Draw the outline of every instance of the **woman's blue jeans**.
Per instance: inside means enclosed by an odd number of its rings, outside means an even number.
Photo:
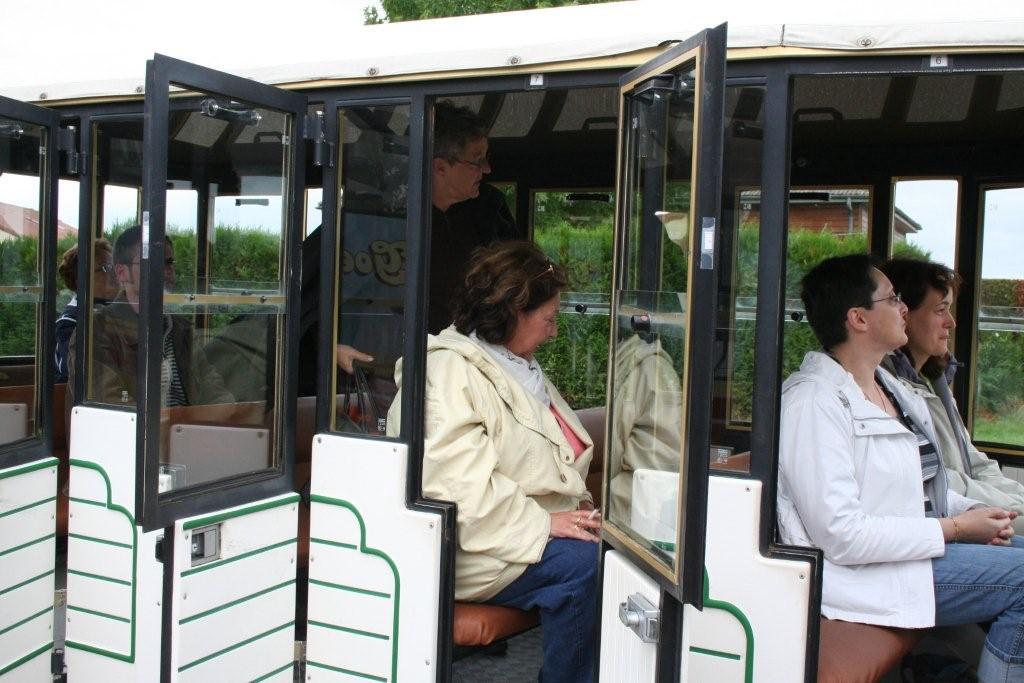
[[[524,573],[487,603],[529,610],[539,607],[543,642],[543,663],[540,675],[542,683],[591,683],[593,676],[596,606],[598,544],[574,539],[555,538],[548,541],[540,561],[528,567]]]
[[[1024,576],[1024,541],[1014,537],[1012,547],[969,544],[947,544],[944,556],[932,560],[936,605],[936,625],[942,626],[978,623],[992,621],[978,668],[979,680],[983,683],[1024,683]]]

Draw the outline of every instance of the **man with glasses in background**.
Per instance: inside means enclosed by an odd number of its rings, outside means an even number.
[[[133,405],[139,400],[136,384],[139,355],[138,335],[141,276],[141,231],[138,225],[124,231],[116,240],[113,253],[114,275],[121,288],[120,294],[111,304],[95,311],[90,330],[92,338],[92,355],[90,361],[92,384],[86,398],[104,403]],[[233,402],[233,397],[225,390],[221,377],[207,361],[201,348],[196,348],[192,323],[186,316],[163,314],[161,378],[161,407],[170,407],[200,404]],[[173,247],[168,237],[164,250],[163,278],[166,291],[173,285],[175,277]],[[75,366],[73,356],[69,366],[69,387],[73,387],[75,380]]]
[[[437,334],[451,323],[450,302],[464,275],[473,249],[499,241],[519,238],[514,221],[503,195],[499,190],[483,182],[483,177],[491,171],[488,147],[488,127],[483,119],[466,107],[459,107],[447,101],[440,101],[435,105],[434,144],[431,191],[433,204],[428,317],[428,333]]]

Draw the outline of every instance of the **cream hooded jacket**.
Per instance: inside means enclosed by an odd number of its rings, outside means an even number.
[[[783,385],[778,493],[779,530],[783,543],[821,548],[824,554],[822,614],[828,618],[905,628],[933,627],[935,605],[931,558],[943,556],[945,545],[939,520],[924,516],[922,473],[916,438],[901,422],[867,401],[851,375],[829,356],[810,351],[800,367]],[[880,374],[887,388],[934,442],[932,424],[922,399],[906,390],[895,378],[884,372]],[[947,510],[950,517],[962,513],[979,502],[947,490]]]
[[[633,473],[639,469],[652,469],[662,471],[679,471],[681,456],[682,396],[678,376],[669,357],[658,340],[648,342],[636,335],[617,346],[615,357],[616,379],[614,396],[615,418],[609,450],[611,479],[607,516],[630,522]]]
[[[424,497],[456,502],[458,538],[455,596],[457,600],[484,601],[496,595],[541,558],[550,533],[550,513],[577,509],[581,502],[592,500],[584,484],[593,452],[592,440],[552,383],[545,383],[551,402],[587,447],[578,460],[551,411],[530,395],[474,341],[450,327],[436,336],[428,336],[423,484]],[[400,425],[401,360],[395,369],[399,391],[389,412],[388,425]]]

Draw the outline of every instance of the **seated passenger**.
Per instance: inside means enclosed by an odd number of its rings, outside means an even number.
[[[114,273],[123,290],[114,302],[95,311],[91,322],[92,354],[90,358],[92,383],[89,399],[104,403],[135,404],[138,397],[136,383],[139,348],[138,335],[141,266],[140,227],[134,226],[124,231],[117,239],[114,248]],[[207,361],[202,350],[195,346],[192,323],[184,316],[163,315],[161,379],[161,407],[169,407],[200,404],[233,402],[233,398],[224,388],[222,379]],[[165,249],[166,260],[163,269],[165,284],[170,287],[174,281],[173,249],[168,239]],[[69,366],[69,391],[75,383],[74,347],[72,342]]]
[[[59,383],[68,382],[68,354],[69,342],[76,328],[78,319],[77,280],[78,258],[78,248],[76,244],[65,252],[58,267],[58,271],[62,282],[73,295],[55,324],[55,382]],[[117,296],[119,289],[112,273],[113,267],[111,246],[106,239],[98,239],[94,244],[93,278],[91,295],[93,303],[99,305],[108,303]]]
[[[959,285],[959,277],[950,269],[940,264],[913,259],[894,259],[880,266],[909,309],[906,317],[908,342],[884,359],[883,366],[924,399],[934,426],[937,449],[945,467],[949,486],[952,490],[985,503],[1024,513],[1024,485],[1003,475],[997,462],[990,459],[972,444],[950,389],[957,365],[948,350],[949,338],[956,324],[952,314],[953,300]],[[1016,532],[1024,532],[1024,517],[1019,517],[1013,522]]]
[[[1015,513],[981,504],[947,489],[945,474],[934,451],[934,430],[924,401],[878,367],[886,354],[908,343],[903,319],[906,309],[887,277],[864,254],[827,259],[804,277],[801,294],[810,324],[825,351],[807,353],[801,367],[783,385],[778,492],[779,531],[783,543],[821,548],[825,557],[821,613],[828,618],[894,627],[915,628],[992,621],[978,670],[981,682],[1024,680],[1024,548],[1011,543]]]
[[[425,441],[423,495],[458,503],[455,598],[540,611],[544,645],[541,681],[591,681],[596,607],[597,535],[601,522],[584,483],[594,448],[588,434],[533,357],[539,345],[556,336],[559,295],[567,282],[563,269],[549,262],[541,250],[530,242],[505,242],[475,252],[455,305],[455,323],[427,341]],[[395,373],[400,388],[387,422],[393,432],[400,423],[401,361]]]

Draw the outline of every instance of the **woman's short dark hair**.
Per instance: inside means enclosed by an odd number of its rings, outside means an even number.
[[[803,278],[801,294],[808,320],[823,349],[830,350],[847,340],[846,317],[849,310],[856,307],[873,308],[872,300],[877,284],[872,277],[875,261],[870,255],[856,254],[826,259],[810,270]]]
[[[463,334],[474,332],[483,340],[493,344],[506,344],[513,336],[519,313],[530,312],[561,293],[568,281],[563,269],[549,260],[542,250],[533,243],[525,241],[506,241],[475,250],[461,288],[456,296],[453,310],[456,329]]]
[[[959,289],[961,278],[951,269],[942,264],[918,259],[904,258],[894,258],[879,267],[892,283],[895,290],[900,292],[903,301],[911,312],[917,310],[924,302],[930,290],[937,290],[944,297],[951,292],[955,295]],[[936,379],[944,373],[950,358],[948,353],[941,356],[932,356],[924,362],[921,372],[930,379]],[[914,362],[909,346],[904,346],[902,350],[909,359]]]
[[[944,297],[950,292],[957,293],[960,285],[960,278],[954,271],[942,264],[918,259],[904,258],[894,258],[878,267],[888,277],[896,291],[900,292],[902,300],[911,312],[922,305],[930,289],[938,290]]]

